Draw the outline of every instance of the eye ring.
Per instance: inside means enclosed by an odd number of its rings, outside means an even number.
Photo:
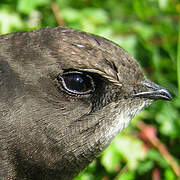
[[[82,95],[91,94],[95,89],[95,85],[92,77],[88,74],[84,72],[78,71],[68,71],[70,72],[66,72],[61,75],[58,75],[57,80],[61,82],[62,85],[64,90],[69,93],[78,95]]]

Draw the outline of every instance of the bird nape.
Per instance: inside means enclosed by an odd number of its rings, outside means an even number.
[[[0,179],[22,180],[66,180],[71,179],[75,176],[82,170],[99,154],[110,144],[112,140],[122,129],[126,127],[134,116],[146,106],[159,99],[166,100],[171,100],[171,95],[167,90],[152,82],[145,77],[137,61],[123,49],[115,43],[98,36],[67,28],[57,27],[55,28],[47,28],[34,31],[14,33],[0,36],[0,145]]]

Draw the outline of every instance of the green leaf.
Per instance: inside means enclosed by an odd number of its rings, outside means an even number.
[[[115,146],[120,154],[125,158],[127,162],[127,166],[128,166],[130,170],[135,170],[138,166],[138,164],[140,160],[144,160],[146,156],[146,153],[143,147],[143,145],[142,141],[136,138],[130,136],[122,135],[118,137],[115,142]]]
[[[18,11],[22,13],[28,14],[33,11],[37,9],[38,6],[41,6],[48,5],[50,1],[48,0],[19,0],[17,6]]]
[[[11,12],[10,11],[5,9],[1,9],[0,12],[0,34],[3,34],[11,32],[14,29],[19,29],[23,27],[23,23],[20,17],[17,13]]]
[[[169,0],[158,0],[159,5],[160,9],[164,10],[168,7],[169,3]]]
[[[155,161],[159,166],[163,168],[167,168],[168,166],[167,162],[166,162],[162,156],[158,151],[154,149],[150,149],[148,152],[147,158],[148,157],[150,159]]]
[[[159,124],[160,122],[160,132],[165,135],[170,137],[173,138],[179,135],[179,128],[178,124],[179,114],[177,110],[170,104],[163,104],[163,105],[159,113],[157,114],[156,119]]]
[[[147,160],[149,161],[142,162],[140,163],[137,170],[140,175],[142,175],[146,173],[148,173],[148,171],[149,171],[153,168],[154,164],[152,160]]]
[[[177,178],[173,171],[171,170],[173,169],[168,168],[167,170],[166,168],[164,175],[164,179],[171,180],[177,180]]]
[[[111,173],[116,171],[116,167],[117,167],[119,163],[121,158],[119,154],[116,150],[115,148],[114,150],[114,144],[113,144],[107,148],[104,152],[101,158],[101,163],[109,173]]]
[[[132,172],[123,172],[125,173],[120,174],[119,178],[116,179],[118,180],[134,180],[135,178],[135,174]]]

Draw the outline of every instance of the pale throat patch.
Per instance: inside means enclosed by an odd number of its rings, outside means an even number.
[[[108,141],[110,141],[120,132],[129,125],[130,122],[135,115],[139,112],[147,105],[145,101],[143,102],[136,108],[131,108],[133,109],[127,108],[126,107],[126,111],[121,111],[121,109],[119,109],[118,113],[117,111],[117,115],[112,126],[111,126],[106,134],[106,139],[107,137]]]

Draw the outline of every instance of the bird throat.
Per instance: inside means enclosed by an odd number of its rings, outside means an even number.
[[[112,108],[115,109],[113,113],[109,118],[109,121],[108,119],[105,121],[103,134],[98,137],[100,137],[104,140],[100,140],[101,144],[101,151],[103,151],[112,141],[115,136],[125,128],[129,125],[130,122],[137,113],[141,111],[144,107],[150,104],[150,102],[148,103],[144,101],[141,101],[138,106],[134,106],[136,107],[130,105],[126,106],[127,104],[124,106],[122,106],[122,104],[117,106],[117,108]]]

